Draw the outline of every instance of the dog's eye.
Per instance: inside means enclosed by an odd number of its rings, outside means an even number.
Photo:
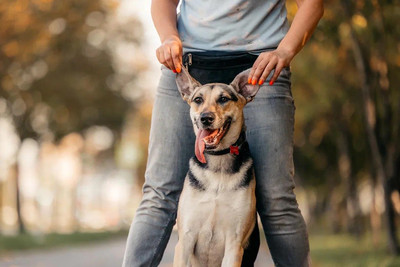
[[[200,97],[196,97],[194,100],[195,103],[197,104],[201,104],[203,101],[204,100]]]
[[[220,97],[218,100],[219,103],[225,103],[229,101],[231,99],[228,98],[223,96],[224,97]]]

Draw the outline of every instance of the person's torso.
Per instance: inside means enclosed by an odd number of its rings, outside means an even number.
[[[185,52],[192,51],[263,51],[276,48],[287,32],[289,27],[285,4],[285,0],[182,0],[178,17],[178,28]]]

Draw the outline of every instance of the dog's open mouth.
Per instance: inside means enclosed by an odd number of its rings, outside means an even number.
[[[199,161],[203,163],[205,163],[204,150],[207,149],[213,149],[217,147],[217,146],[228,131],[231,123],[231,119],[228,119],[221,128],[215,129],[200,129],[196,137],[196,143],[195,150],[196,156]]]
[[[231,121],[229,118],[225,123],[222,128],[217,129],[213,130],[203,130],[207,135],[202,139],[205,143],[205,148],[208,149],[212,149],[216,147],[220,142],[221,140],[225,135],[229,128]]]

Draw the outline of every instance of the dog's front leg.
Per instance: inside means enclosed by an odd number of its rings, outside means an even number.
[[[174,256],[173,267],[176,267],[185,266],[184,263],[183,261],[182,263],[183,257],[183,247],[182,242],[178,241],[178,242],[175,248],[175,252]]]
[[[221,267],[239,267],[241,266],[244,250],[241,243],[239,242],[226,242],[225,247],[225,251],[224,256]]]
[[[196,242],[194,238],[189,234],[179,234],[179,240],[175,248],[174,262],[173,266],[176,267],[190,267],[192,266],[190,260],[194,252],[194,247]]]

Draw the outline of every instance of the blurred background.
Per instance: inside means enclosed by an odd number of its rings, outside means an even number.
[[[120,266],[130,223],[140,200],[145,168],[152,103],[160,72],[155,53],[159,41],[150,18],[150,1],[126,0],[1,0],[0,8],[0,266]],[[400,207],[400,52],[400,1],[326,0],[325,14],[311,40],[292,64],[293,91],[296,107],[295,139],[296,195],[310,232],[311,254],[314,266],[400,266],[398,235]],[[256,266],[268,266],[272,264],[264,243]],[[171,266],[173,243],[177,239],[174,233],[161,266]],[[288,15],[291,21],[297,9],[295,1],[287,1]]]

